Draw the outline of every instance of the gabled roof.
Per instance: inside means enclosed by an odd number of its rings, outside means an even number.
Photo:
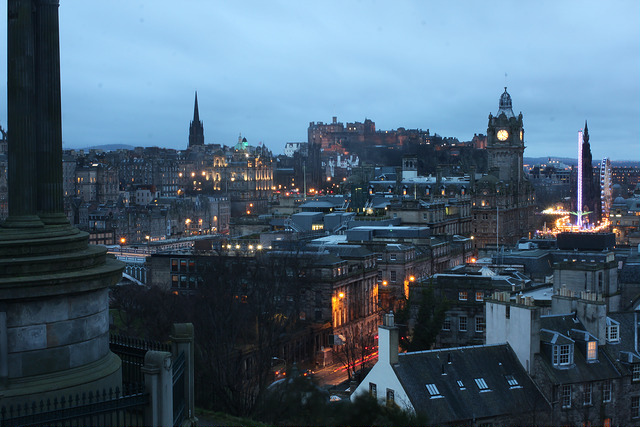
[[[426,413],[431,423],[438,424],[487,418],[505,414],[518,413],[542,409],[547,404],[520,364],[509,344],[465,347],[399,354],[399,363],[392,367],[416,411]],[[431,394],[433,390],[438,390],[438,395]]]

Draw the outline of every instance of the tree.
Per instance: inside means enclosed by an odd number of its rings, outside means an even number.
[[[334,354],[337,358],[345,367],[347,371],[349,380],[355,379],[360,380],[357,375],[358,371],[366,367],[366,362],[368,357],[374,350],[374,341],[375,333],[372,331],[367,331],[363,330],[363,325],[359,325],[351,323],[345,327],[340,329],[342,337],[344,337],[344,342],[338,345],[334,346]]]
[[[435,297],[432,286],[428,286],[423,288],[419,294],[413,293],[402,309],[397,312],[396,316],[396,320],[399,325],[408,325],[401,329],[401,333],[400,346],[407,351],[419,351],[431,349],[441,328],[449,306],[447,299],[439,299]],[[413,324],[412,329],[407,326]]]

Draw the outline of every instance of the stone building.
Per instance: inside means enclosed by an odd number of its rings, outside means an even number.
[[[535,229],[533,213],[535,208],[535,194],[523,171],[524,136],[523,117],[521,112],[517,117],[513,114],[511,97],[505,89],[499,100],[499,109],[495,117],[490,113],[487,134],[487,145],[489,174],[483,177],[475,183],[473,191],[473,228],[472,233],[475,238],[476,247],[482,248],[488,245],[512,246],[522,237],[529,237]]]

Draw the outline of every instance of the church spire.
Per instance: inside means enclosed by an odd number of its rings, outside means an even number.
[[[203,124],[200,120],[199,115],[198,103],[197,94],[197,90],[195,94],[194,114],[193,119],[190,124],[189,133],[189,142],[188,146],[191,147],[198,145],[204,145],[204,135]]]
[[[199,123],[200,121],[199,117],[198,100],[197,96],[197,92],[196,90],[195,95],[194,113],[193,122]]]

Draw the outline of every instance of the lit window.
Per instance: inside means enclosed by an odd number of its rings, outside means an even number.
[[[602,401],[605,402],[610,402],[611,400],[611,383],[608,381],[604,381],[602,384]]]
[[[593,384],[594,383],[586,383],[584,386],[584,395],[583,404],[586,405],[592,405]]]
[[[477,378],[476,377],[475,382],[481,392],[485,391],[489,391],[489,388],[486,382],[483,378]]]
[[[459,291],[459,300],[462,301],[467,301],[468,295],[467,291]]]
[[[475,321],[476,322],[475,329],[476,332],[481,333],[485,331],[485,321],[484,316],[476,316]]]
[[[434,384],[426,384],[426,387],[430,395],[430,398],[433,399],[442,397],[440,394],[438,389],[436,385]]]
[[[459,330],[462,331],[467,331],[467,317],[465,316],[460,316],[459,319]]]
[[[565,408],[570,408],[571,406],[571,385],[564,385],[562,389],[562,407]]]
[[[477,291],[475,295],[475,300],[480,302],[483,301],[484,295],[484,293],[480,291]]]
[[[596,341],[590,341],[588,342],[587,343],[587,360],[592,361],[597,359],[597,345]]]

